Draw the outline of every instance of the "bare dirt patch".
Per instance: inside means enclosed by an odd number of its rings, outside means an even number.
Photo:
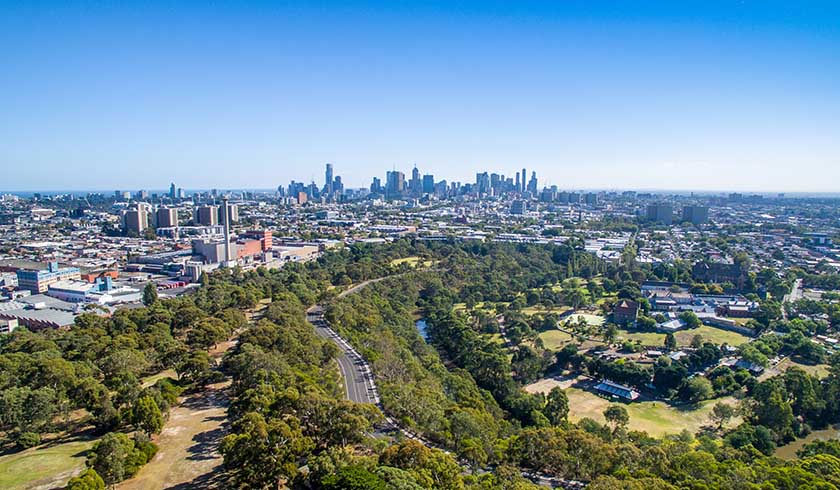
[[[228,402],[226,391],[229,386],[229,381],[209,386],[201,392],[184,397],[182,403],[172,410],[164,429],[155,441],[161,449],[151,462],[144,466],[134,478],[121,483],[117,486],[117,490],[144,490],[220,488],[218,480],[222,458],[218,451],[219,444],[226,431],[226,411]]]

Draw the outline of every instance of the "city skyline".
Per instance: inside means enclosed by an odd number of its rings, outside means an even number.
[[[11,116],[0,122],[0,159],[4,164],[3,191],[71,190],[156,187],[171,179],[193,188],[249,188],[275,186],[293,179],[320,180],[324,161],[342,168],[346,187],[363,187],[390,168],[410,169],[415,162],[428,172],[465,183],[483,169],[536,169],[543,182],[564,188],[710,190],[766,192],[832,192],[840,175],[840,87],[836,83],[840,70],[840,34],[832,21],[839,16],[838,5],[823,1],[794,6],[779,2],[727,4],[654,2],[643,7],[624,2],[601,5],[525,1],[514,4],[487,2],[396,4],[385,2],[333,2],[321,7],[303,4],[85,8],[56,3],[47,9],[21,3],[5,5],[0,21],[0,40],[17,48],[2,61],[5,86],[0,102]]]

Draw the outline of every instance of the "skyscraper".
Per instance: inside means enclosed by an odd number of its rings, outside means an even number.
[[[177,197],[176,192],[176,187],[174,183],[171,183],[169,191],[169,195],[170,199],[174,199]]]
[[[396,170],[387,172],[386,177],[386,184],[385,193],[387,198],[396,198],[401,197],[405,187],[405,175],[401,172]]]
[[[328,195],[332,194],[333,190],[334,177],[333,174],[333,167],[332,163],[326,163],[325,180],[324,193]]]
[[[521,172],[521,176],[520,183],[521,186],[519,190],[520,192],[524,192],[526,189],[526,169],[522,168]]]
[[[532,175],[530,181],[528,182],[527,189],[529,191],[533,194],[537,194],[538,183],[535,170],[534,172],[533,170]]]
[[[425,174],[422,179],[422,190],[424,194],[433,194],[435,190],[434,176],[430,174]]]

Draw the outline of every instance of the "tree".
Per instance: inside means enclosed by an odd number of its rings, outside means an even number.
[[[615,324],[610,323],[604,331],[603,335],[604,341],[608,344],[612,344],[618,336],[618,329]]]
[[[629,422],[629,415],[625,407],[616,404],[612,404],[604,410],[603,414],[607,422],[612,428],[614,432],[621,428],[626,427]]]
[[[558,425],[565,421],[567,418],[569,410],[569,403],[567,395],[560,387],[554,387],[548,394],[546,406],[543,411],[545,415],[553,425]]]
[[[93,468],[102,478],[106,484],[112,485],[132,476],[146,463],[152,458],[157,450],[156,446],[147,440],[141,440],[136,434],[134,441],[125,434],[121,433],[108,433],[95,444],[88,455],[87,463],[88,467]]]
[[[385,490],[386,484],[382,478],[361,466],[355,465],[350,465],[342,468],[332,475],[328,475],[321,480],[321,488],[324,490]]]
[[[692,311],[688,310],[683,312],[679,315],[679,319],[686,324],[687,328],[692,329],[700,327],[702,323],[697,315]]]
[[[714,394],[714,389],[711,382],[703,376],[695,376],[684,383],[682,390],[682,397],[689,402],[694,403],[711,398]]]
[[[259,413],[249,412],[232,424],[231,433],[222,440],[220,447],[225,466],[230,469],[232,479],[241,488],[277,488],[280,480],[289,480],[298,474],[298,461],[314,449],[314,442],[308,437],[304,436],[298,418],[290,417],[284,420],[278,419],[267,419]]]
[[[668,332],[664,340],[664,346],[668,351],[672,351],[676,349],[677,347],[677,342],[673,333],[669,332]]]
[[[94,469],[89,468],[77,476],[70,479],[66,487],[66,490],[105,490],[106,486],[104,481]]]
[[[726,423],[735,415],[735,409],[731,405],[724,403],[718,401],[713,407],[710,417],[712,421],[716,423],[718,430],[721,430]]]
[[[149,435],[156,434],[162,430],[163,426],[163,417],[161,411],[153,397],[149,396],[145,396],[138,399],[132,411],[132,423]]]
[[[145,286],[143,290],[142,301],[145,306],[150,306],[154,304],[158,301],[158,295],[156,287],[153,282],[148,282]]]

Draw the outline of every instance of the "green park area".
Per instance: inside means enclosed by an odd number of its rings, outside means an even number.
[[[700,335],[704,341],[711,342],[717,345],[725,343],[734,346],[740,345],[749,341],[749,337],[738,333],[706,325],[703,325],[697,328],[678,331],[674,335],[678,346],[688,346],[696,335]],[[619,338],[633,342],[637,341],[644,345],[651,346],[660,346],[664,344],[666,334],[657,332],[634,332],[623,329],[619,329]]]
[[[676,434],[686,429],[695,434],[702,426],[711,425],[710,416],[713,406],[719,402],[735,405],[737,401],[732,397],[724,397],[718,399],[705,401],[695,405],[683,405],[677,406],[661,401],[645,401],[622,404],[627,410],[630,417],[629,430],[635,430],[644,431],[653,436],[660,436],[668,434]],[[602,423],[606,422],[602,413],[612,402],[607,399],[585,390],[573,387],[566,389],[570,407],[569,418],[573,421],[577,421],[583,418],[590,418]],[[732,420],[731,425],[738,422]]]
[[[74,441],[57,444],[48,444],[11,454],[0,456],[0,488],[8,490],[19,490],[35,488],[62,488],[71,477],[85,467],[85,453],[94,441]]]
[[[567,343],[573,339],[572,335],[558,330],[548,330],[539,334],[540,340],[541,338],[546,349],[554,351],[559,350]]]
[[[425,260],[418,256],[411,256],[392,260],[391,263],[392,266],[397,266],[405,264],[413,268],[420,266],[425,267],[429,267],[433,265],[437,261],[429,260]]]

